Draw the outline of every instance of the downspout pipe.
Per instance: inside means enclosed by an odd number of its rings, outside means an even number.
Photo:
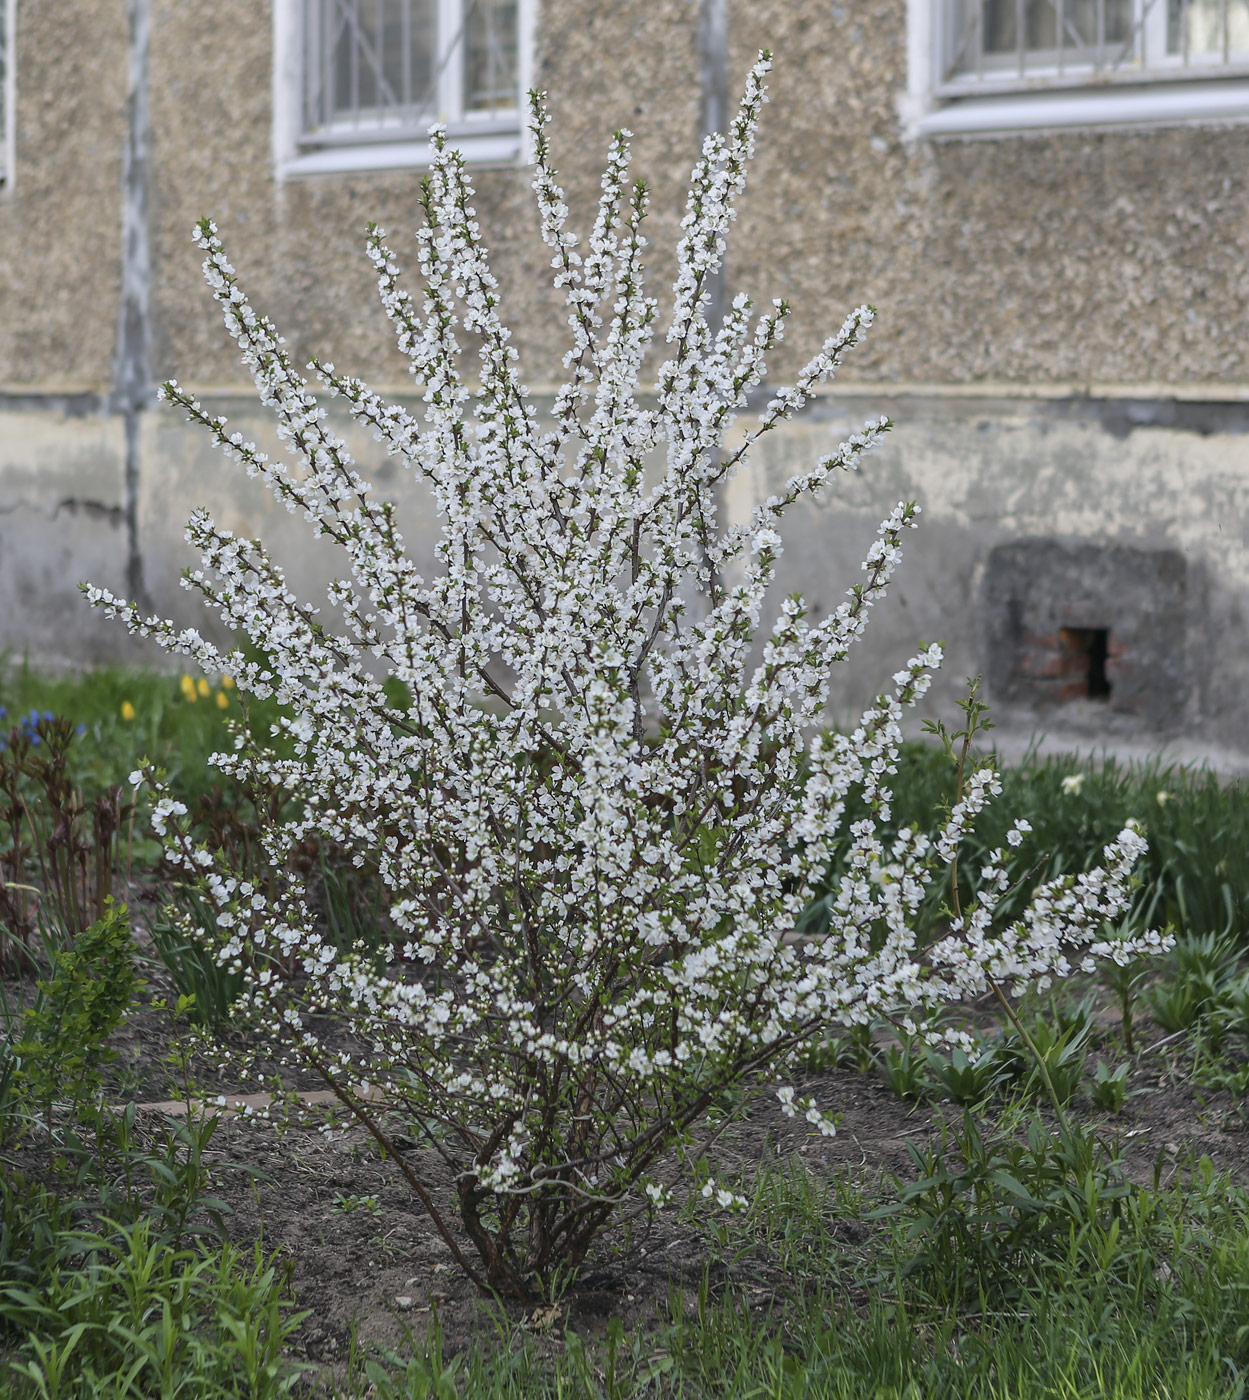
[[[728,90],[727,67],[728,31],[727,0],[699,0],[698,40],[699,81],[700,85],[699,145],[708,134],[726,132],[728,118]],[[722,324],[725,308],[725,285],[724,268],[719,268],[709,284],[708,322],[714,331]]]
[[[126,574],[129,597],[146,610],[150,607],[145,584],[138,518],[141,463],[141,415],[153,402],[150,362],[150,292],[151,268],[149,218],[149,75],[150,0],[127,0],[129,31],[126,141],[122,167],[121,294],[111,397],[111,410],[123,417],[125,438],[123,516],[126,534]]]

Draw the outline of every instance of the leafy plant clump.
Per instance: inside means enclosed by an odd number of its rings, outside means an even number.
[[[89,1117],[97,1107],[103,1084],[103,1070],[118,1054],[105,1043],[130,1008],[137,986],[127,907],[114,905],[108,896],[102,918],[82,932],[72,946],[54,953],[50,977],[39,982],[35,1003],[14,1019],[15,1036],[0,1043],[0,1146],[16,1129],[18,1122],[32,1110],[41,1114],[43,1125],[51,1132],[54,1105],[62,1104],[72,1113]]]
[[[770,604],[785,512],[858,464],[889,426],[873,420],[732,528],[720,523],[717,494],[764,437],[803,406],[871,326],[871,308],[856,309],[740,439],[728,436],[784,330],[788,306],[736,297],[718,330],[708,322],[709,295],[751,159],[770,59],[756,63],[729,134],[709,137],[692,175],[662,365],[643,382],[659,312],[644,286],[646,185],[629,182],[629,132],[613,137],[592,233],[581,252],[550,162],[541,97],[534,99],[535,192],[573,343],[547,429],[524,388],[479,230],[463,159],[435,131],[436,160],[422,187],[415,298],[378,228],[367,236],[383,305],[424,399],[417,417],[319,360],[311,372],[427,486],[442,525],[437,577],[425,579],[405,550],[393,504],[376,501],[270,321],[253,310],[211,221],[197,226],[207,279],[283,440],[285,456],[273,461],[171,381],[163,391],[224,450],[343,551],[348,575],[330,587],[328,613],[297,599],[262,542],[239,539],[197,510],[187,532],[204,562],[187,580],[254,649],[230,652],[92,586],[87,597],[139,633],[284,710],[285,756],[243,731],[214,764],[233,781],[289,790],[299,807],[264,833],[267,863],[286,877],[265,886],[191,838],[185,810],[150,766],[131,777],[154,788],[154,824],[213,911],[199,932],[224,968],[247,970],[240,1002],[292,1062],[314,1070],[394,1160],[462,1268],[483,1287],[528,1300],[568,1281],[625,1201],[660,1209],[671,1191],[656,1165],[677,1147],[708,1198],[730,1209],[744,1200],[700,1165],[699,1124],[728,1091],[770,1077],[785,1109],[832,1133],[830,1117],[785,1084],[786,1072],[840,1024],[909,1019],[988,987],[1023,989],[1107,954],[1123,959],[1159,943],[1156,934],[1118,941],[1105,930],[1123,911],[1144,838],[1129,827],[1104,849],[1104,865],[1042,884],[1024,912],[999,918],[1028,823],[978,860],[975,884],[937,940],[921,948],[912,925],[936,872],[949,872],[967,830],[1000,787],[997,772],[960,754],[957,796],[929,834],[909,827],[883,840],[903,710],[923,696],[942,654],[932,645],[911,658],[850,734],[818,734],[832,667],[844,662],[892,577],[918,507],[900,501],[866,554],[864,578],[829,617],[814,623],[796,597]],[[388,892],[396,951],[337,946],[322,928],[292,854],[311,836],[376,869]],[[843,864],[818,927],[796,924],[836,854]],[[429,1175],[400,1149],[399,1134],[423,1140],[443,1166]],[[326,1017],[330,1012],[356,1046],[322,1040]],[[480,387],[468,387],[462,361],[476,357]]]

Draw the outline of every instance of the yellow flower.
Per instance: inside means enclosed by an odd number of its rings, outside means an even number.
[[[226,709],[230,703],[224,690],[216,692],[216,704],[219,709]]]
[[[188,674],[183,674],[180,680],[180,689],[182,694],[187,701],[193,703],[197,700],[197,695],[195,683],[192,677]]]
[[[1159,806],[1164,806],[1172,800],[1173,795],[1169,792],[1165,790],[1159,790],[1156,794],[1156,800]]]
[[[1061,788],[1064,793],[1073,794],[1078,794],[1083,786],[1085,779],[1085,774],[1081,772],[1069,775],[1062,779]]]
[[[120,709],[121,718],[128,722],[133,721],[136,717],[136,712],[134,706],[128,699],[122,702]]]
[[[231,675],[224,673],[221,677],[221,685],[224,690],[234,689],[235,683]]]
[[[205,678],[201,677],[197,683],[197,690],[200,697],[207,698],[210,693],[210,688],[209,684]]]

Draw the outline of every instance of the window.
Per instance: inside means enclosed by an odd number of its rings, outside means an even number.
[[[450,140],[472,160],[495,164],[513,162],[520,158],[533,0],[280,0],[286,15],[275,18],[279,87],[283,86],[281,56],[297,52],[297,63],[285,65],[286,106],[298,114],[283,133],[274,130],[280,166],[287,175],[428,164],[430,155],[427,131],[435,121],[447,125]]]
[[[911,124],[920,135],[990,135],[1012,130],[1193,121],[1236,121],[1249,119],[1249,0],[910,0]]]

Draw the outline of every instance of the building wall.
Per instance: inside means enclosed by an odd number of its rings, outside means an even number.
[[[878,328],[845,377],[878,385],[967,383],[1067,386],[1133,385],[1164,395],[1176,385],[1245,385],[1249,322],[1249,148],[1243,126],[904,143],[897,108],[906,83],[905,5],[899,0],[793,0],[765,5],[730,0],[731,70],[742,73],[759,46],[772,46],[776,60],[757,167],[732,265],[735,280],[796,300],[790,366],[827,320],[829,309],[869,301],[881,311]]]
[[[1062,134],[979,141],[905,142],[898,111],[906,80],[905,0],[727,0],[727,86],[733,94],[759,46],[777,54],[757,160],[728,259],[727,289],[792,299],[792,323],[770,377],[789,376],[852,305],[870,300],[880,319],[835,386],[807,415],[771,437],[757,473],[735,483],[725,507],[731,517],[862,417],[886,412],[898,423],[885,449],[794,524],[785,567],[821,610],[851,584],[877,521],[897,499],[916,495],[926,511],[900,578],[835,703],[848,716],[919,640],[946,639],[952,678],[986,669],[998,678],[1009,723],[1145,742],[1168,734],[1249,752],[1247,577],[1249,228],[1244,127]],[[211,502],[234,528],[276,532],[296,571],[325,572],[245,478],[240,482],[172,412],[123,395],[123,366],[143,362],[149,388],[169,375],[225,406],[245,433],[263,433],[188,238],[195,218],[213,216],[259,307],[272,314],[301,360],[313,351],[383,386],[403,387],[403,368],[377,304],[362,241],[368,219],[386,226],[402,262],[418,219],[419,171],[274,179],[272,13],[252,0],[76,0],[71,19],[19,0],[16,180],[0,197],[0,509],[0,647],[44,658],[95,660],[139,655],[77,600],[76,579],[141,589],[163,610],[193,620],[192,601],[174,587],[189,555],[179,530],[192,505]],[[621,125],[635,130],[634,169],[652,185],[652,288],[664,293],[710,79],[691,0],[540,0],[536,81],[550,92],[556,160],[577,222],[588,223],[609,132]],[[1105,627],[1113,642],[1154,611],[1170,617],[1169,705],[1054,701],[1055,688],[1004,685],[999,664],[1012,579],[1007,552],[1037,540],[1048,608],[1055,626],[1018,664],[1062,670],[1062,631]],[[556,382],[566,332],[539,243],[527,169],[476,170],[478,208],[530,383],[543,392]],[[122,239],[123,186],[141,181],[148,251]],[[144,160],[126,159],[137,83],[148,103]],[[429,519],[401,478],[381,483],[407,498],[410,536],[430,543]],[[142,288],[142,335],[123,334],[122,288]],[[1126,698],[1133,659],[1112,649],[1110,665]],[[1150,595],[1151,579],[1178,579],[1176,595]]]

